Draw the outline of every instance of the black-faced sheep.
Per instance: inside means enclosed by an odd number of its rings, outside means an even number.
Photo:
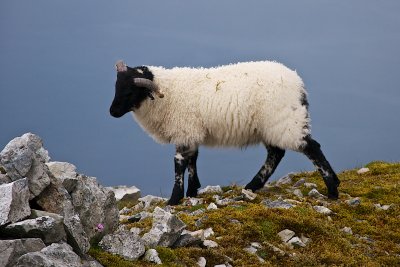
[[[196,163],[199,145],[214,147],[243,147],[263,143],[268,151],[266,162],[251,181],[244,187],[254,191],[263,187],[267,180],[272,175],[287,149],[304,153],[315,165],[323,178],[328,190],[328,198],[338,199],[338,188],[340,181],[321,151],[319,143],[311,138],[307,98],[302,79],[293,71],[279,63],[267,61],[241,63],[211,68],[178,68],[166,69],[162,67],[146,66],[131,68],[120,61],[116,63],[117,79],[115,89],[115,97],[110,108],[110,114],[118,118],[131,111],[141,127],[159,143],[171,143],[176,145],[175,164],[175,184],[168,204],[175,205],[184,197],[184,172],[188,169],[188,185],[186,196],[195,197],[200,184],[197,174]]]

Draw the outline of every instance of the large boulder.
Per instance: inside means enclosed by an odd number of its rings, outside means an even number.
[[[1,229],[0,233],[6,236],[16,238],[40,238],[48,245],[52,243],[58,242],[62,240],[66,241],[66,234],[64,229],[63,220],[62,216],[57,217],[53,216],[41,216],[37,218],[25,220],[7,225],[4,229]]]
[[[72,249],[68,244],[64,243],[54,243],[49,246],[42,249],[41,251],[28,253],[20,257],[16,263],[15,267],[30,267],[34,266],[49,267],[82,267],[81,259],[78,255],[74,253]]]
[[[14,267],[17,260],[21,256],[30,252],[34,252],[39,251],[45,247],[45,245],[41,239],[37,238],[29,238],[27,239],[4,240],[0,240],[0,266],[5,267]]]
[[[78,182],[75,188],[71,193],[72,203],[76,212],[82,220],[82,224],[85,232],[90,240],[100,240],[105,235],[113,232],[117,229],[119,222],[119,213],[114,194],[112,191],[100,185],[94,177],[88,177],[84,175],[78,175]],[[96,227],[99,224],[103,226],[102,230],[98,231]]]
[[[63,216],[65,228],[67,236],[67,240],[69,244],[73,247],[76,252],[80,254],[84,254],[88,251],[90,246],[88,237],[85,231],[80,217],[76,212],[72,203],[72,200],[66,189],[62,186],[61,181],[53,178],[52,183],[38,196],[37,201],[38,205],[46,211],[58,214]]]
[[[144,244],[139,235],[135,232],[131,232],[122,228],[115,232],[116,233],[105,235],[99,244],[101,248],[110,253],[119,255],[129,260],[136,260],[145,253],[145,248]]]
[[[48,162],[46,164],[53,176],[61,181],[65,189],[70,193],[71,193],[76,186],[78,182],[77,176],[78,176],[75,165],[72,164],[67,162]]]
[[[0,185],[0,226],[12,222],[10,223],[16,222],[25,218],[29,216],[31,212],[29,205],[29,197],[30,195],[28,186],[28,182],[26,178],[24,178],[11,183]]]
[[[151,248],[155,248],[156,246],[169,247],[173,245],[180,237],[182,232],[186,227],[185,223],[180,220],[177,216],[170,213],[158,207],[156,207],[153,214],[153,224],[151,230],[147,233],[144,234],[142,239],[145,243],[145,245]]]
[[[27,133],[22,136],[11,140],[0,153],[0,161],[9,178],[14,181],[27,177],[30,193],[30,199],[32,199],[40,194],[46,186],[47,187],[50,183],[50,179],[48,169],[45,164],[49,159],[48,153],[43,147],[42,141],[38,136],[31,133]]]

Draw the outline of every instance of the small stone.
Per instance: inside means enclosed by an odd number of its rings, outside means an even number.
[[[203,204],[203,202],[204,202],[202,198],[189,198],[185,201],[184,205],[189,206],[195,206]]]
[[[159,257],[158,252],[154,249],[150,249],[146,251],[144,258],[145,261],[157,264],[162,264],[162,262],[160,258]]]
[[[309,190],[308,196],[320,199],[323,199],[327,197],[325,196],[318,191],[317,189],[313,188],[310,192]]]
[[[214,203],[210,203],[207,208],[207,210],[214,210],[218,209],[217,205]]]
[[[304,183],[304,186],[307,188],[317,188],[317,185],[314,183]]]
[[[266,199],[261,202],[261,203],[267,207],[270,208],[276,208],[289,209],[294,207],[295,205],[289,203],[282,200],[278,200],[272,201],[268,199]]]
[[[281,238],[282,242],[288,242],[291,238],[295,236],[295,232],[291,230],[287,229],[280,231],[278,234],[279,237]]]
[[[285,256],[287,254],[284,251],[277,247],[272,244],[268,243],[265,243],[267,247],[275,253],[279,255],[281,257]]]
[[[293,187],[299,187],[304,184],[306,180],[303,178],[300,179],[296,182],[294,183]]]
[[[256,254],[257,250],[257,249],[251,246],[244,248],[243,250],[251,254]]]
[[[357,198],[353,198],[345,201],[346,203],[347,204],[351,206],[356,206],[360,205],[361,201],[359,197],[355,197]]]
[[[287,176],[282,177],[277,180],[276,185],[280,186],[281,185],[291,184],[292,183],[292,179],[293,173],[290,173],[286,175]]]
[[[388,205],[382,205],[378,203],[379,204],[374,204],[374,207],[380,210],[384,210],[385,211],[391,208],[392,204]]]
[[[299,198],[303,198],[303,195],[300,189],[295,189],[293,192],[293,194]]]
[[[346,234],[352,235],[353,233],[351,228],[349,227],[345,227],[341,229],[340,230],[340,231]]]
[[[370,171],[369,168],[362,168],[358,170],[357,173],[359,174],[363,174]]]
[[[228,198],[223,198],[225,199],[218,200],[217,199],[216,204],[220,206],[225,206],[231,203],[236,202],[232,199]]]
[[[300,240],[306,245],[310,243],[311,242],[311,238],[309,238],[305,236],[302,234],[301,235]]]
[[[212,228],[210,228],[212,227],[208,228],[203,231],[203,235],[202,239],[207,239],[209,237],[214,235],[215,234]]]
[[[200,259],[199,257],[197,263],[198,267],[206,267],[206,259],[204,257],[200,257]]]
[[[323,206],[313,206],[314,210],[317,211],[317,212],[325,215],[329,215],[333,213],[330,209]]]
[[[307,246],[303,243],[299,237],[296,236],[292,238],[288,241],[286,242],[289,244],[295,247],[303,247]]]
[[[189,214],[189,215],[193,216],[197,216],[203,214],[205,211],[205,209],[198,209],[194,211]]]
[[[218,245],[215,241],[209,240],[204,240],[203,243],[204,246],[208,248],[214,248],[218,247]]]
[[[219,193],[217,194],[221,193],[222,195],[223,191],[222,189],[219,185],[215,186],[211,186],[209,185],[204,188],[199,190],[198,193],[199,194]]]
[[[165,198],[157,197],[159,196],[145,195],[147,196],[137,199],[141,202],[143,202],[144,206],[143,208],[146,209],[150,208],[151,206],[157,203],[162,203],[167,201],[167,199]]]
[[[262,249],[262,245],[260,243],[256,242],[252,242],[250,245],[255,248],[260,249]]]
[[[257,194],[252,192],[252,191],[244,189],[241,190],[243,191],[241,191],[243,195],[245,200],[249,201],[253,201],[257,196]]]

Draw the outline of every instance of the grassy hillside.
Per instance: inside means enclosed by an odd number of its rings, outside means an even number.
[[[366,166],[370,171],[359,175],[356,169],[345,171],[339,174],[341,181],[339,201],[322,200],[307,196],[310,189],[304,186],[297,187],[305,194],[303,198],[294,196],[292,184],[277,186],[272,185],[258,194],[254,201],[237,201],[216,210],[207,210],[202,214],[193,216],[183,212],[178,215],[187,225],[187,229],[192,231],[212,227],[215,233],[210,239],[218,243],[219,247],[206,249],[197,247],[172,249],[168,248],[157,248],[164,266],[196,266],[198,257],[206,257],[208,267],[226,262],[228,258],[232,266],[320,266],[324,265],[367,266],[400,266],[400,163],[372,162]],[[154,266],[142,261],[130,262],[104,252],[96,247],[89,252],[105,266]],[[284,229],[289,229],[295,232],[297,236],[305,236],[311,240],[305,247],[290,247],[282,242],[277,234]],[[279,198],[296,200],[296,207],[289,209],[268,209],[260,202],[265,199],[276,199]],[[303,178],[309,183],[317,184],[317,188],[323,195],[327,193],[321,177],[315,172],[294,174],[293,183]],[[194,210],[207,207],[209,203],[214,202],[212,195],[202,196],[207,204],[195,206],[177,206],[176,211]],[[225,187],[223,197],[241,196],[241,188],[234,186]],[[263,247],[254,255],[242,249],[249,246],[251,242],[259,242]],[[128,224],[129,227],[138,227],[150,230],[152,220],[149,218],[137,223]],[[318,213],[312,207],[316,205],[324,205],[334,212],[329,216]],[[361,203],[355,207],[350,205],[345,201],[359,196]],[[374,204],[391,205],[387,210],[377,208]],[[351,227],[352,234],[342,232],[343,227]],[[202,227],[196,227],[195,222],[202,217]],[[265,262],[261,263],[258,257],[262,258]]]

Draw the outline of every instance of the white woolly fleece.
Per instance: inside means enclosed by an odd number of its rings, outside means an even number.
[[[141,107],[134,112],[134,116],[143,129],[151,135],[157,142],[193,146],[203,145],[212,147],[219,146],[245,147],[249,145],[263,143],[285,149],[297,150],[305,143],[303,137],[310,134],[309,119],[307,108],[301,104],[302,95],[306,95],[303,82],[296,72],[277,62],[264,61],[260,62],[247,62],[212,68],[178,68],[166,69],[162,67],[147,67],[154,75],[154,81],[166,95],[163,99],[145,100]]]

